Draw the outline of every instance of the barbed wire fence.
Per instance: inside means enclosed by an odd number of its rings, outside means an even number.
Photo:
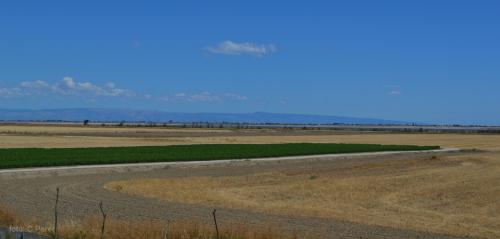
[[[32,232],[28,229],[29,228],[12,226],[8,227],[0,227],[0,239],[65,239],[59,235],[59,214],[60,192],[60,188],[57,186],[56,191],[54,207],[53,216],[54,214],[54,219],[53,228],[47,231],[47,235],[41,235],[40,233]],[[99,238],[101,239],[105,239],[106,226],[106,222],[108,217],[108,213],[104,209],[104,205],[102,201],[98,202],[98,207],[102,219],[101,224]],[[219,228],[216,215],[217,209],[213,209],[212,213],[214,224],[214,228],[216,235],[215,239],[220,239]],[[168,239],[169,233],[169,225],[170,221],[168,219],[165,228],[163,232],[163,238]],[[42,231],[40,227],[37,231]]]

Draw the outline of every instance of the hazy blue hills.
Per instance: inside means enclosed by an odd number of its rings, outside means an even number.
[[[166,122],[170,121],[177,122],[207,122],[272,123],[295,124],[331,124],[335,123],[340,124],[408,124],[408,122],[378,119],[320,115],[296,114],[286,114],[261,112],[249,113],[182,113],[158,111],[146,110],[112,109],[77,108],[73,109],[50,109],[36,110],[14,109],[0,109],[0,120],[5,121],[81,121],[86,120],[104,122],[114,122],[118,121],[135,122],[147,121],[156,122]]]

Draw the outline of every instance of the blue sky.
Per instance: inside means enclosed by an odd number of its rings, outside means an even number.
[[[258,111],[338,115],[438,123],[500,124],[500,1],[296,1],[292,3],[281,1],[90,1],[3,1],[0,7],[0,108],[58,108],[91,107],[148,109],[182,112],[251,112]]]

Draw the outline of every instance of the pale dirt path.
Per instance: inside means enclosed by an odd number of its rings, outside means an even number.
[[[212,164],[176,164],[136,171],[126,168],[115,169],[109,168],[103,171],[95,169],[79,169],[77,174],[71,170],[38,172],[14,172],[0,174],[0,204],[8,205],[26,218],[35,217],[50,223],[53,217],[53,205],[56,187],[61,187],[61,200],[60,205],[61,221],[67,222],[98,214],[97,203],[102,200],[110,215],[117,218],[130,219],[196,219],[211,222],[211,209],[205,206],[173,203],[133,196],[103,189],[103,185],[111,181],[141,178],[180,177],[191,176],[232,176],[275,171],[286,172],[321,169],[335,170],[340,172],[345,168],[357,163],[373,160],[400,160],[429,157],[430,154],[456,154],[451,152],[431,153],[420,152],[388,155],[364,155],[336,157],[315,157],[299,160],[243,161]],[[315,235],[319,238],[457,238],[455,237],[378,226],[364,225],[336,220],[294,216],[277,215],[258,213],[242,210],[220,208],[218,215],[222,226],[227,224],[240,222],[258,225],[276,225],[291,231],[295,231],[303,235]]]

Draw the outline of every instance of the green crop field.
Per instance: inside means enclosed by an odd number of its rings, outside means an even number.
[[[22,148],[0,149],[0,168],[13,168],[59,166],[78,165],[109,164],[149,162],[199,161],[230,159],[236,159],[270,157],[346,153],[365,152],[398,151],[426,150],[438,149],[439,146],[384,145],[370,144],[330,144],[308,143],[296,143],[294,144],[217,144],[195,145],[157,146],[125,147],[95,148],[55,148],[51,149],[35,148]]]

